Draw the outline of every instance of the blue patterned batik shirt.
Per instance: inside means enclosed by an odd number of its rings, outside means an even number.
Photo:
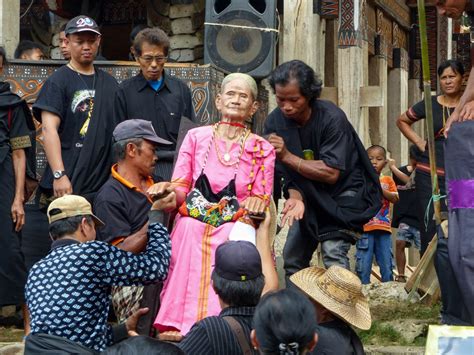
[[[148,230],[148,243],[145,251],[139,254],[127,252],[103,242],[95,241],[80,243],[72,239],[60,239],[54,242],[48,255],[33,266],[29,274],[25,290],[27,303],[31,316],[31,334],[43,333],[63,337],[100,352],[112,343],[112,327],[106,323],[109,310],[111,286],[143,285],[164,280],[167,276],[171,253],[171,245],[168,232],[161,223],[151,223]]]

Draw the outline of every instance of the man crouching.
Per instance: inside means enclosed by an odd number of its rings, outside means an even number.
[[[50,235],[53,241],[50,253],[31,268],[25,290],[26,297],[31,316],[31,333],[25,340],[25,354],[38,354],[50,351],[69,353],[96,353],[122,339],[135,330],[137,318],[148,310],[142,309],[123,324],[113,327],[106,323],[109,310],[111,285],[142,285],[164,280],[168,273],[171,245],[167,229],[162,225],[163,217],[162,210],[175,205],[175,194],[173,192],[153,203],[151,210],[148,229],[148,242],[144,252],[137,254],[121,250],[104,242],[96,241],[96,227],[102,226],[103,222],[92,213],[91,206],[84,197],[72,195],[66,195],[53,201],[47,211]]]

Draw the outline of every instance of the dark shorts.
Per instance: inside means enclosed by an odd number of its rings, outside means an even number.
[[[398,228],[397,239],[398,240],[404,241],[408,244],[405,246],[409,247],[413,245],[420,251],[421,245],[420,232],[417,228],[413,227],[410,226],[404,223],[400,223]]]

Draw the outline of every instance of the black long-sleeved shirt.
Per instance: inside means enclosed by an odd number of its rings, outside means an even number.
[[[171,253],[171,245],[168,232],[161,223],[151,223],[148,230],[148,243],[145,251],[139,254],[135,254],[121,250],[104,242],[96,241],[81,243],[73,239],[60,239],[54,242],[50,253],[43,259],[34,265],[29,274],[25,292],[31,316],[31,330],[32,334],[43,333],[63,337],[97,351],[102,351],[113,342],[112,328],[107,322],[110,300],[110,290],[112,285],[116,286],[142,285],[164,280],[167,276]]]

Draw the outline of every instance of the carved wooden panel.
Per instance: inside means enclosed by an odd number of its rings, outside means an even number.
[[[377,33],[381,35],[381,44],[380,42],[381,50],[381,54],[387,56],[388,65],[392,68],[392,54],[393,50],[392,39],[392,21],[384,15],[383,11],[379,9],[376,10],[377,18]]]
[[[376,11],[375,7],[371,4],[367,3],[366,7],[367,25],[367,33],[368,49],[370,54],[375,54],[375,42],[374,44],[376,33],[377,35],[377,24]]]

